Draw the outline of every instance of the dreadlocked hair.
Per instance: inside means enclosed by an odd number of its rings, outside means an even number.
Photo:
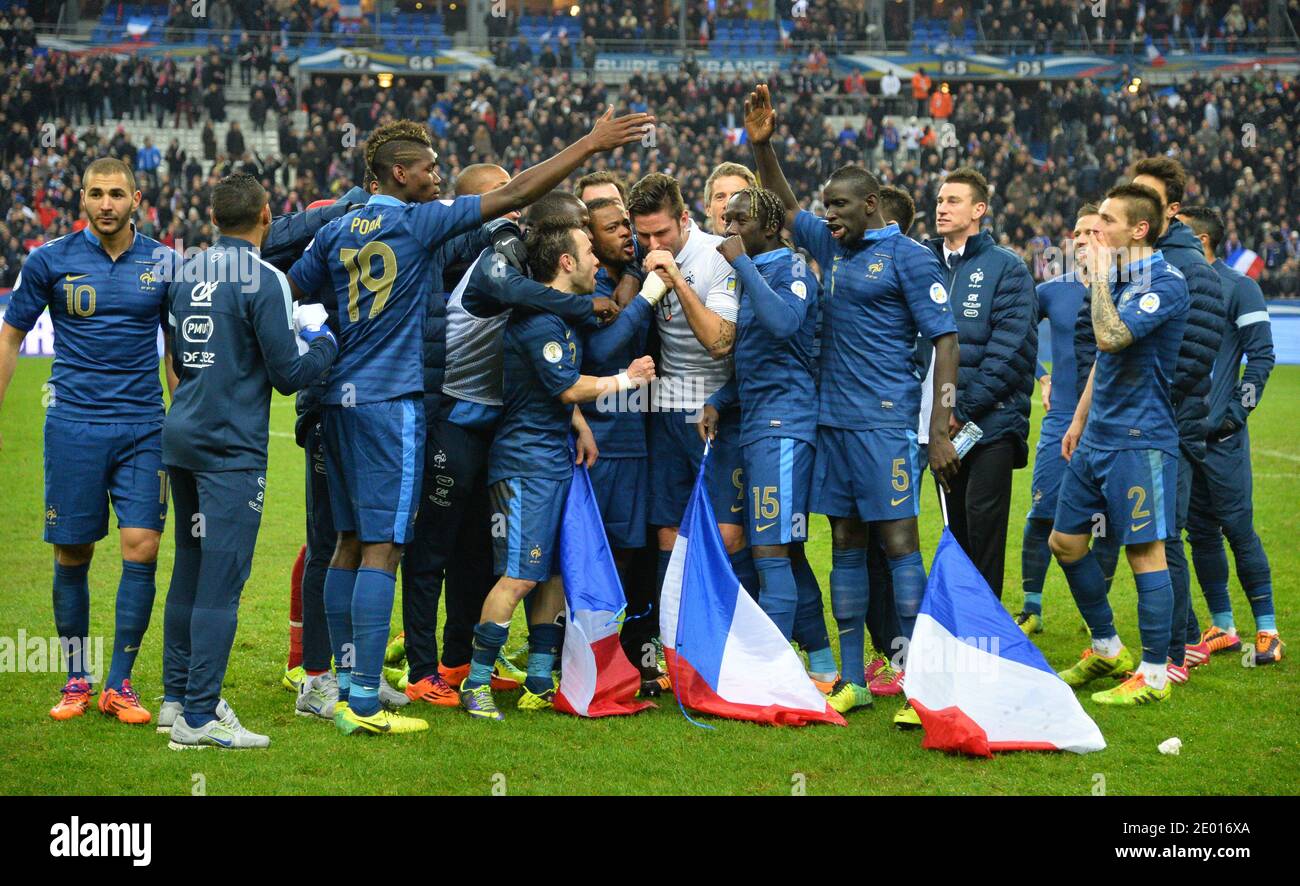
[[[365,148],[366,166],[379,181],[392,181],[392,168],[396,165],[406,165],[417,159],[425,148],[432,149],[432,141],[426,127],[417,121],[409,120],[398,120],[377,128],[366,141]]]
[[[790,243],[781,235],[785,220],[785,207],[780,197],[774,192],[760,186],[751,186],[735,193],[746,195],[750,201],[750,213],[756,217],[764,231],[775,227],[779,241],[785,246],[792,248]]]

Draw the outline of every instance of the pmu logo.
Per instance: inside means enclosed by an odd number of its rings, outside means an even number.
[[[184,340],[193,343],[205,343],[211,338],[214,327],[213,319],[206,315],[197,315],[184,319],[182,326],[182,333]]]

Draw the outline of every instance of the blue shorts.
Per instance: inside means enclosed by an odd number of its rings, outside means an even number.
[[[1050,427],[1044,423],[1036,450],[1031,483],[1032,501],[1028,519],[1053,520],[1056,512],[1059,487],[1068,463],[1061,455],[1061,445],[1065,428]]]
[[[503,479],[490,486],[492,513],[492,543],[495,574],[511,578],[543,582],[559,572],[559,537],[566,499],[571,481],[524,477]]]
[[[697,429],[697,422],[687,420],[693,412],[653,412],[650,417],[649,462],[649,523],[654,526],[675,527],[679,525],[690,498],[703,456],[704,444]],[[720,524],[744,524],[745,486],[739,441],[740,435],[739,410],[729,410],[723,414],[711,449],[709,467],[705,480],[716,521]]]
[[[646,457],[607,458],[601,456],[589,470],[593,489],[611,547],[617,549],[636,549],[646,546],[648,467]]]
[[[413,525],[419,505],[426,429],[421,398],[405,398],[345,407],[328,404],[321,412],[327,484],[335,526],[339,533],[354,532],[362,543],[407,543],[413,536]]]
[[[744,446],[742,450],[747,490],[746,522],[749,545],[776,545],[807,541],[808,503],[815,457],[814,447],[805,441],[784,437],[766,437]]]
[[[819,426],[812,486],[811,511],[833,517],[856,517],[865,522],[890,521],[917,517],[919,513],[920,452],[915,431],[901,428],[858,430]]]
[[[162,532],[167,514],[167,476],[162,463],[162,422],[130,423],[99,423],[61,419],[47,412],[44,432],[45,542],[58,545],[78,545],[96,542],[107,535],[110,500],[120,528],[140,528]]]
[[[1110,535],[1121,545],[1142,544],[1167,539],[1175,527],[1178,477],[1178,457],[1158,450],[1103,450],[1080,444],[1063,474],[1054,521],[1056,531],[1068,534]]]

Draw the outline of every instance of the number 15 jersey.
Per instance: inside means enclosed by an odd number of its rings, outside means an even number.
[[[481,224],[480,196],[464,196],[450,202],[404,203],[388,195],[376,194],[361,208],[338,218],[321,229],[288,276],[303,291],[317,296],[329,307],[338,307],[340,356],[332,369],[324,403],[333,405],[370,403],[424,394],[422,339],[431,258],[442,242]]]

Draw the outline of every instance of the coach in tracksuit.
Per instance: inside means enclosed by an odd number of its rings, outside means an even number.
[[[1143,159],[1134,166],[1134,183],[1152,188],[1164,201],[1166,226],[1156,245],[1168,263],[1185,275],[1191,301],[1172,385],[1172,403],[1179,428],[1180,446],[1175,533],[1166,540],[1166,554],[1174,595],[1173,625],[1185,623],[1190,605],[1190,577],[1181,535],[1187,523],[1193,475],[1204,464],[1209,427],[1210,378],[1224,330],[1225,304],[1222,282],[1203,254],[1201,244],[1190,228],[1175,218],[1185,191],[1186,175],[1179,163],[1167,157],[1158,156]],[[1085,385],[1096,358],[1096,345],[1092,327],[1090,294],[1085,294],[1076,329],[1075,346],[1079,385]],[[1093,549],[1109,585],[1114,575],[1120,547],[1112,535],[1099,535]],[[1183,633],[1175,630],[1169,655],[1175,665],[1182,666],[1184,654]]]
[[[979,230],[988,207],[989,189],[982,173],[963,167],[948,175],[940,189],[936,214],[937,237],[925,242],[947,269],[950,302],[957,325],[960,359],[956,398],[949,430],[954,435],[966,422],[974,422],[984,433],[979,443],[962,459],[960,473],[950,485],[948,512],[950,529],[997,597],[1001,599],[1013,469],[1027,465],[1029,423],[1037,346],[1037,304],[1033,281],[1023,261],[1015,253],[996,245],[990,233]]]
[[[1203,468],[1193,478],[1187,527],[1194,568],[1216,629],[1235,637],[1236,630],[1228,588],[1228,568],[1223,546],[1224,534],[1232,548],[1237,575],[1250,604],[1256,627],[1255,664],[1273,664],[1282,658],[1274,610],[1270,564],[1253,525],[1250,444],[1246,419],[1258,404],[1275,362],[1269,315],[1259,284],[1214,256],[1224,237],[1224,225],[1219,212],[1204,206],[1182,209],[1178,219],[1191,227],[1202,244],[1205,256],[1223,281],[1226,300],[1226,326],[1210,382],[1207,452]],[[1186,642],[1191,646],[1200,644],[1200,627],[1189,605]],[[1243,355],[1248,360],[1244,372],[1240,369]]]
[[[163,460],[169,475],[177,521],[175,563],[164,616],[164,711],[160,713],[159,727],[171,726],[171,747],[267,747],[270,740],[244,729],[227,705],[218,713],[221,689],[236,628],[239,597],[249,573],[263,508],[271,387],[285,394],[299,390],[327,371],[337,355],[337,344],[323,321],[324,309],[315,305],[319,317],[301,332],[311,347],[300,357],[295,337],[292,300],[286,276],[260,258],[258,249],[272,221],[266,192],[253,176],[238,173],[222,180],[212,191],[212,220],[222,233],[215,245],[186,262],[166,293],[178,386],[163,428]]]

